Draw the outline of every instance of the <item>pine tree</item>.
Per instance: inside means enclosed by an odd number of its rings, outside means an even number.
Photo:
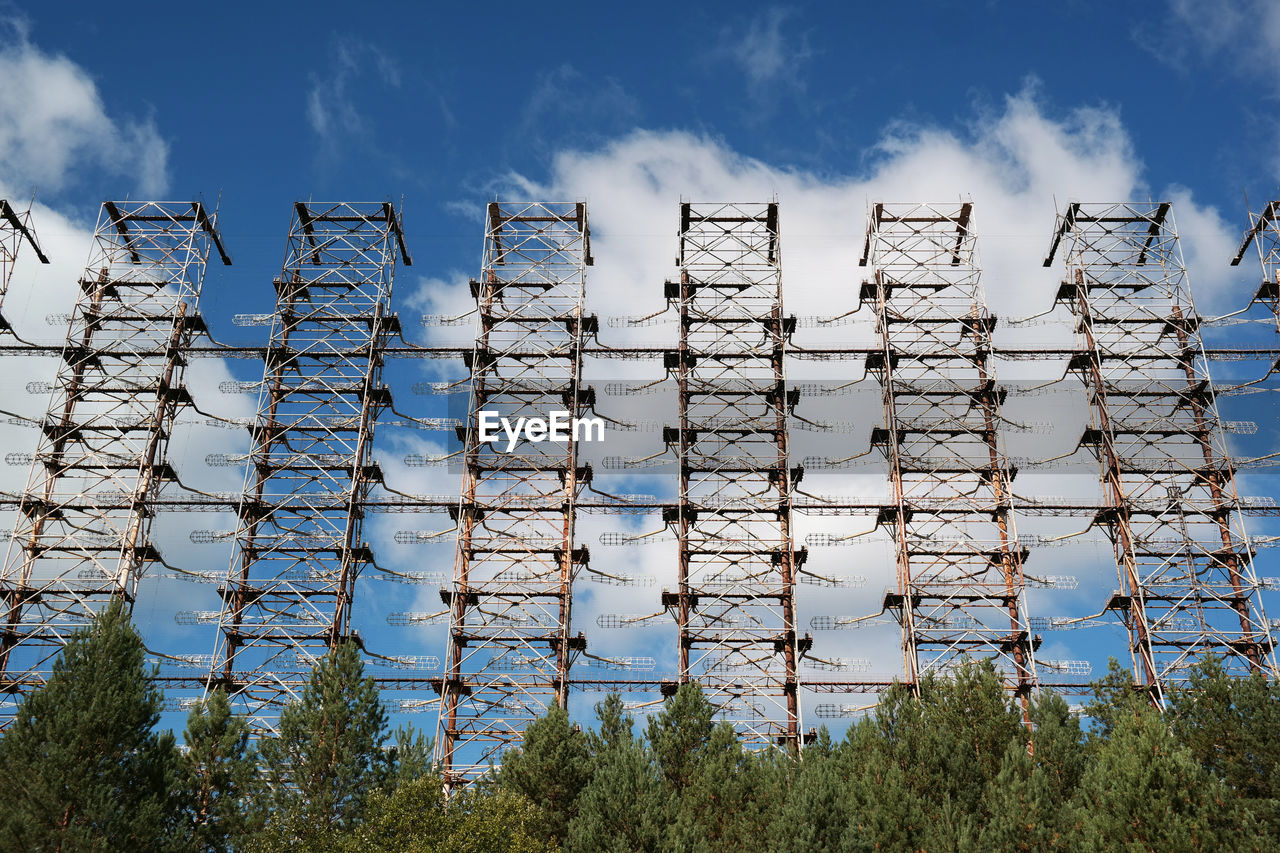
[[[991,662],[964,662],[948,678],[926,675],[918,686],[919,698],[904,685],[895,685],[885,696],[872,719],[851,728],[846,747],[855,768],[848,791],[851,824],[844,841],[850,849],[967,849],[976,846],[978,832],[988,816],[983,792],[1000,771],[1009,743],[1024,733],[1020,712],[1011,702]]]
[[[415,729],[411,724],[397,729],[392,739],[395,744],[388,750],[387,759],[389,767],[382,786],[385,791],[392,791],[400,785],[431,774],[435,771],[433,757],[434,739]]]
[[[1030,715],[1034,730],[1031,738],[1035,767],[1045,775],[1049,796],[1060,802],[1065,802],[1073,796],[1083,775],[1086,765],[1083,733],[1078,718],[1073,715],[1065,700],[1060,695],[1046,692],[1036,698],[1031,707]]]
[[[844,742],[833,756],[837,767],[845,769],[844,810],[849,820],[841,839],[842,850],[855,851],[924,849],[922,843],[930,817],[927,810],[932,807],[929,800],[922,798],[911,783],[911,772],[894,754],[894,739],[900,739],[901,728],[912,723],[891,721],[897,715],[918,712],[919,708],[906,688],[895,685],[887,693],[875,716],[858,721],[848,731]]]
[[[1110,658],[1107,674],[1093,683],[1094,698],[1085,705],[1085,711],[1093,723],[1089,739],[1090,746],[1098,746],[1109,738],[1119,720],[1134,716],[1153,706],[1149,694],[1135,686],[1133,671],[1121,667],[1115,659]]]
[[[544,716],[526,727],[521,747],[506,752],[497,776],[498,784],[538,804],[542,816],[535,829],[537,836],[558,846],[563,843],[570,822],[577,812],[577,799],[591,777],[591,760],[586,737],[571,722],[567,712],[554,702]]]
[[[193,708],[189,714],[184,739],[188,750],[182,757],[182,765],[194,818],[196,836],[201,849],[221,852],[231,849],[256,827],[259,810],[256,755],[249,745],[249,729],[244,719],[232,715],[230,703],[225,693],[218,689]]]
[[[0,801],[0,849],[17,851],[176,850],[189,849],[186,815],[180,791],[177,751],[172,733],[157,734],[154,730],[162,707],[162,694],[152,683],[144,661],[145,648],[119,600],[115,601],[88,626],[72,633],[46,684],[29,693],[18,709],[16,718],[0,743],[0,775],[8,789]]]
[[[804,749],[798,760],[788,756],[784,762],[775,762],[777,770],[771,783],[781,789],[782,802],[769,825],[769,848],[777,853],[804,851],[808,853],[836,853],[843,849],[842,838],[849,821],[844,785],[836,755],[837,751],[825,726],[819,730],[816,741]],[[789,782],[783,773],[784,768],[790,770]]]
[[[611,695],[596,707],[600,733],[591,735],[593,775],[578,797],[578,813],[570,823],[564,847],[571,853],[632,853],[658,850],[664,819],[665,794],[654,763],[642,744],[632,735],[633,721],[624,711],[619,696]]]
[[[387,738],[386,717],[373,679],[364,677],[363,663],[354,642],[341,643],[316,665],[299,701],[285,708],[280,717],[278,736],[263,739],[260,749],[264,771],[270,787],[272,812],[266,828],[256,843],[263,849],[316,849],[313,837],[327,837],[349,829],[359,820],[368,796],[383,783],[390,770],[382,745]]]
[[[1172,692],[1169,717],[1175,735],[1205,769],[1218,779],[1265,825],[1273,841],[1280,842],[1280,749],[1280,685],[1259,673],[1243,678],[1232,678],[1220,659],[1210,656],[1190,671],[1188,686]]]
[[[646,731],[646,738],[668,790],[677,796],[691,781],[704,749],[710,740],[715,725],[714,720],[715,708],[708,701],[697,683],[689,682],[679,686],[674,696],[666,702],[662,712],[650,716]]]
[[[597,729],[587,733],[587,741],[593,762],[610,747],[617,747],[632,741],[634,720],[625,713],[623,701],[617,693],[610,693],[595,708],[598,725]]]
[[[687,783],[681,789],[668,792],[668,822],[662,849],[692,851],[738,851],[758,848],[767,836],[771,809],[778,781],[767,774],[761,760],[744,749],[731,723],[723,721],[714,726],[707,741],[698,752]]]
[[[1090,818],[1072,841],[1075,846],[1090,849],[1159,850],[1267,850],[1249,813],[1234,807],[1225,788],[1198,764],[1189,750],[1176,742],[1162,716],[1156,710],[1143,708],[1134,713],[1112,716],[1110,736],[1097,746],[1094,759],[1083,775],[1077,804]]]

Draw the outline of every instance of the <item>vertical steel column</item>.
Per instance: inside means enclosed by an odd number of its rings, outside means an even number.
[[[585,647],[585,637],[571,634],[572,581],[589,557],[586,549],[574,545],[575,505],[581,488],[590,481],[591,469],[577,465],[577,434],[565,441],[520,439],[508,450],[506,437],[492,443],[480,439],[480,412],[490,412],[516,423],[518,418],[547,418],[560,411],[572,422],[589,404],[590,390],[581,386],[583,335],[595,333],[594,317],[584,317],[585,269],[591,262],[587,211],[583,203],[494,203],[488,206],[482,280],[471,282],[479,313],[476,344],[468,363],[473,377],[467,426],[460,429],[465,459],[461,499],[453,514],[459,530],[453,584],[441,594],[451,612],[445,677],[435,682],[441,697],[436,756],[450,786],[477,778],[552,702],[566,706],[571,663]]]
[[[1080,444],[1099,459],[1105,506],[1094,522],[1106,531],[1114,547],[1120,587],[1106,604],[1126,625],[1135,674],[1157,705],[1163,705],[1167,688],[1185,679],[1185,670],[1210,652],[1224,656],[1231,672],[1275,671],[1272,643],[1262,609],[1229,459],[1170,203],[1072,204],[1059,219],[1045,266],[1051,265],[1056,247],[1065,243],[1066,277],[1057,296],[1073,313],[1083,353],[1071,366],[1084,380],[1093,416]]]
[[[669,285],[667,299],[679,299],[680,347],[668,364],[677,374],[680,423],[663,437],[678,447],[679,493],[673,521],[678,535],[678,589],[663,592],[662,603],[678,621],[679,681],[697,681],[747,743],[798,745],[801,728],[798,664],[810,641],[797,638],[794,591],[796,566],[806,554],[794,551],[791,525],[793,472],[789,466],[787,418],[799,395],[787,389],[784,367],[787,340],[796,327],[794,318],[783,317],[778,203],[681,204],[679,283]]]
[[[1006,687],[1024,701],[1037,682],[1033,640],[1026,611],[1023,563],[1027,554],[1017,541],[1011,487],[1013,471],[1001,448],[1003,388],[997,384],[991,364],[994,318],[988,313],[981,288],[971,202],[950,205],[874,204],[861,263],[872,267],[873,279],[862,284],[861,301],[874,303],[881,350],[868,356],[867,369],[881,384],[885,425],[872,431],[872,442],[888,459],[892,488],[891,503],[878,518],[895,539],[898,587],[885,595],[884,607],[902,623],[905,678],[913,685],[927,672],[944,673],[963,657],[990,658],[1004,677]]]
[[[370,453],[375,419],[391,402],[382,380],[383,351],[400,326],[388,310],[397,257],[410,266],[399,215],[391,203],[299,203],[295,205],[282,272],[275,282],[276,308],[262,383],[233,558],[225,584],[211,683],[227,688],[239,711],[248,715],[256,731],[271,730],[282,705],[295,698],[315,659],[351,635],[350,621],[355,582],[374,557],[361,532],[369,490],[382,476]]]
[[[71,317],[69,330],[0,582],[6,606],[6,625],[0,641],[1,693],[0,716],[10,717],[20,694],[41,683],[68,635],[117,597],[132,607],[140,577],[159,557],[149,537],[154,502],[162,489],[177,478],[166,457],[169,438],[178,409],[191,402],[183,385],[184,352],[204,326],[196,306],[210,251],[214,248],[229,265],[212,217],[200,203],[105,202],[96,229],[93,249]]]

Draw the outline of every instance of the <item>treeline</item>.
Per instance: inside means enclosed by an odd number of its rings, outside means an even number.
[[[190,711],[182,750],[171,733],[156,732],[163,697],[149,682],[143,645],[121,609],[115,607],[71,639],[46,686],[29,694],[0,744],[0,849],[43,851],[522,851],[831,851],[1280,850],[1280,689],[1263,678],[1231,679],[1214,659],[1200,665],[1161,715],[1131,685],[1131,674],[1114,667],[1096,686],[1084,727],[1055,694],[1034,698],[1030,730],[989,664],[968,664],[949,679],[926,679],[916,695],[900,685],[838,742],[822,730],[800,757],[781,749],[757,753],[746,751],[695,685],[685,685],[638,729],[616,695],[597,705],[595,727],[583,730],[557,707],[529,727],[524,742],[488,777],[445,802],[427,739],[410,731],[389,732],[385,711],[353,645],[340,646],[316,667],[299,701],[282,712],[277,733],[254,744],[220,692]]]

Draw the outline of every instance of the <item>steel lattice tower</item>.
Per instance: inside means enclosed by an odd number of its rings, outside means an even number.
[[[351,634],[351,609],[356,580],[374,558],[361,532],[370,488],[382,477],[370,454],[375,420],[392,400],[380,377],[388,339],[399,332],[398,320],[388,312],[397,255],[410,266],[399,215],[391,203],[300,203],[295,204],[281,276],[273,282],[278,297],[259,397],[233,559],[226,579],[211,683],[227,687],[238,710],[248,715],[257,731],[271,729],[282,705],[294,699],[315,660]]]
[[[1169,202],[1155,203],[1073,204],[1059,217],[1045,265],[1049,266],[1059,245],[1064,247],[1067,274],[1057,296],[1072,312],[1083,352],[1069,366],[1083,379],[1093,417],[1080,443],[1099,460],[1104,505],[1095,520],[1114,546],[1120,588],[1106,604],[1126,625],[1135,675],[1161,706],[1168,688],[1184,680],[1186,669],[1210,653],[1224,656],[1229,671],[1239,674],[1260,670],[1275,676],[1273,649],[1262,607],[1230,461]]]
[[[1277,672],[1259,593],[1251,549],[1280,542],[1247,539],[1243,516],[1280,516],[1272,497],[1238,497],[1234,468],[1272,459],[1231,460],[1223,431],[1248,433],[1256,424],[1220,420],[1217,395],[1250,391],[1280,371],[1280,347],[1250,342],[1204,348],[1200,326],[1258,320],[1196,315],[1168,203],[1072,204],[1057,221],[1046,267],[1061,247],[1067,271],[1053,304],[1074,323],[1074,342],[1000,345],[984,300],[970,203],[872,206],[857,305],[873,310],[875,340],[803,348],[794,330],[841,325],[857,311],[797,320],[782,313],[778,203],[681,204],[679,279],[665,285],[666,310],[619,324],[640,327],[679,316],[679,342],[613,347],[599,341],[596,317],[583,314],[591,235],[582,203],[495,203],[488,207],[482,276],[471,284],[479,315],[475,345],[418,346],[404,342],[389,300],[397,263],[410,264],[398,211],[390,204],[296,204],[273,315],[238,315],[237,325],[272,325],[269,346],[206,344],[196,302],[211,252],[228,264],[212,215],[200,203],[105,203],[64,346],[0,340],[2,354],[60,356],[47,413],[41,421],[0,412],[40,430],[36,453],[9,452],[6,461],[31,467],[24,493],[0,498],[18,516],[0,579],[7,620],[0,642],[0,726],[21,693],[41,683],[67,635],[116,597],[132,606],[147,568],[160,561],[178,581],[220,583],[221,610],[179,612],[179,622],[219,626],[213,656],[152,650],[162,661],[197,672],[159,677],[170,688],[226,687],[262,734],[305,682],[311,665],[379,606],[368,600],[352,615],[357,578],[438,584],[438,575],[377,565],[361,525],[367,513],[452,514],[449,531],[398,531],[395,542],[436,542],[457,530],[454,572],[441,612],[395,611],[386,621],[414,626],[450,617],[443,675],[377,678],[384,690],[419,691],[399,708],[438,707],[437,754],[451,786],[477,778],[552,704],[567,705],[571,690],[621,690],[648,706],[693,680],[752,746],[801,743],[800,690],[831,695],[883,692],[897,675],[912,684],[967,657],[993,660],[1012,694],[1024,699],[1038,686],[1080,693],[1088,662],[1037,660],[1038,632],[1116,626],[1096,615],[1028,616],[1026,586],[1074,588],[1074,576],[1024,576],[1025,546],[1102,544],[1113,553],[1120,587],[1105,603],[1124,623],[1137,677],[1156,703],[1208,652],[1224,656],[1232,673]],[[662,453],[601,459],[603,469],[653,469],[677,459],[674,498],[600,492],[574,427],[567,441],[520,439],[510,451],[481,438],[481,412],[516,419],[597,415],[594,391],[583,382],[584,358],[662,361],[667,379],[616,386],[629,397],[677,388],[673,419],[610,421],[618,430],[662,429]],[[839,672],[872,667],[818,657],[796,629],[795,582],[855,586],[848,560],[826,570],[793,542],[792,515],[876,519],[875,531],[811,534],[811,548],[893,538],[895,583],[878,613],[815,615],[809,625],[821,631],[901,624],[903,672],[802,679],[798,667]],[[574,542],[577,513],[662,514],[659,530],[602,533],[604,546],[678,540],[674,581],[644,613],[599,615],[599,628],[646,627],[674,618],[677,672],[656,673],[653,657],[595,657],[571,621],[575,577],[639,588],[655,578],[623,573]],[[262,381],[224,383],[260,395],[248,454],[208,460],[247,466],[244,493],[200,493],[183,486],[167,457],[171,432],[190,401],[182,376],[189,358],[265,358]],[[1068,366],[1063,379],[1037,385],[1074,395],[1082,379],[1090,418],[1074,454],[1011,461],[1004,444],[1027,426],[1009,422],[994,366],[1011,360]],[[846,469],[882,454],[888,469],[889,493],[817,495],[801,491],[787,424],[801,430],[839,434],[875,421],[870,447],[838,461],[815,455],[808,468]],[[375,426],[458,431],[460,452],[406,457],[406,465],[463,463],[461,495],[412,495],[385,483],[371,453]],[[382,366],[385,359],[458,358],[471,370],[467,418],[412,418],[394,410]],[[239,511],[233,560],[226,576],[162,560],[150,537],[156,513]],[[1256,239],[1264,278],[1253,299],[1280,317],[1280,201],[1251,217],[1235,263]],[[1050,469],[1069,456],[1087,462],[1089,494],[1016,497],[1011,484],[1018,470]],[[875,384],[882,403],[849,424],[810,421],[799,401]],[[25,215],[0,201],[0,300],[23,242],[44,261]],[[789,385],[785,368],[802,360],[866,362],[866,381]],[[1208,360],[1269,361],[1264,379],[1215,390]],[[1017,520],[1083,518],[1085,530],[1019,540]],[[406,672],[436,669],[438,659],[364,652],[367,658]],[[867,707],[829,703],[810,710],[820,717],[854,716]],[[226,541],[228,531],[196,531],[191,541]],[[458,382],[420,383],[431,393],[450,393]],[[198,412],[209,426],[244,425]]]
[[[673,362],[678,383],[679,426],[664,437],[679,450],[678,503],[672,515],[678,538],[678,589],[663,593],[662,603],[678,621],[678,680],[700,682],[710,700],[748,743],[798,745],[802,725],[798,691],[798,657],[808,649],[809,639],[797,639],[794,592],[796,563],[805,555],[793,549],[791,520],[792,478],[799,475],[789,468],[787,419],[797,395],[788,393],[784,368],[787,340],[796,322],[783,316],[778,204],[682,204],[679,247],[680,280],[668,288],[667,298],[678,300],[680,336]]]
[[[463,428],[465,468],[460,501],[454,511],[459,536],[453,582],[442,594],[451,613],[437,736],[437,756],[449,784],[477,777],[510,745],[520,742],[525,726],[554,703],[566,706],[572,659],[585,648],[585,638],[571,634],[571,589],[575,575],[588,561],[587,549],[574,547],[575,501],[592,474],[577,462],[577,436],[567,442],[522,440],[509,451],[481,440],[479,417],[484,410],[509,418],[546,418],[550,411],[562,411],[576,419],[589,404],[589,390],[581,386],[583,336],[595,332],[595,317],[584,317],[585,267],[591,264],[589,229],[584,203],[542,203],[492,203],[488,206],[482,279],[471,282],[479,316],[476,342],[468,361],[472,377],[468,420]]]
[[[896,545],[897,589],[886,594],[884,606],[902,624],[905,680],[914,686],[926,672],[944,673],[963,657],[992,658],[1010,690],[1024,699],[1037,684],[1033,642],[1026,611],[1023,566],[1025,555],[1017,540],[1011,487],[1012,471],[999,440],[1005,391],[997,383],[991,366],[993,317],[988,313],[981,288],[971,202],[947,205],[874,204],[861,263],[872,267],[873,279],[862,284],[861,301],[875,305],[880,351],[868,355],[867,370],[881,385],[885,426],[873,430],[871,443],[887,457],[893,502],[882,509],[878,523],[890,532]]]
[[[92,251],[71,316],[70,325],[0,581],[6,608],[6,623],[0,646],[4,698],[0,714],[11,716],[18,692],[42,683],[67,636],[117,597],[132,607],[141,575],[159,558],[149,536],[154,507],[168,487],[180,488],[165,455],[177,412],[191,401],[182,384],[186,353],[204,323],[195,310],[209,255],[214,248],[229,265],[212,217],[201,203],[105,202],[99,218]]]

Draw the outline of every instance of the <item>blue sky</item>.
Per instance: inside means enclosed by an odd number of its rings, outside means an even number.
[[[1257,265],[1225,266],[1245,221],[1242,190],[1259,206],[1274,193],[1280,171],[1280,7],[1264,2],[1174,0],[1139,4],[1021,3],[811,4],[376,4],[219,4],[121,10],[75,1],[29,8],[0,1],[0,195],[22,200],[38,189],[37,227],[57,263],[48,271],[25,266],[5,312],[18,312],[46,338],[55,334],[38,319],[68,299],[101,200],[109,196],[221,197],[222,230],[236,266],[211,271],[203,307],[221,340],[251,340],[256,330],[231,327],[231,313],[269,310],[293,201],[404,199],[407,240],[417,263],[398,277],[396,305],[412,335],[425,339],[417,313],[467,309],[465,279],[479,271],[482,204],[496,195],[587,199],[596,236],[591,303],[600,314],[644,314],[661,306],[660,282],[670,271],[679,198],[781,197],[785,277],[789,310],[821,314],[855,287],[866,202],[975,198],[989,296],[1002,314],[1032,314],[1047,307],[1055,272],[1038,268],[1058,202],[1172,197],[1202,312],[1239,308],[1253,291]],[[407,389],[436,365],[414,364],[391,372],[401,405],[426,415],[430,405]],[[203,365],[197,383],[257,378],[252,364]],[[383,445],[384,465],[423,447],[422,438],[389,433]],[[1238,418],[1260,413],[1259,454],[1276,439],[1275,420],[1256,404]],[[1096,590],[1048,608],[1083,613],[1095,610]],[[440,631],[421,635],[410,653],[441,654]],[[423,555],[387,544],[387,560],[411,568]],[[658,655],[670,638],[657,632],[650,639],[618,638],[618,647],[648,644]],[[423,492],[448,492],[456,474],[413,483]],[[153,635],[179,637],[156,605]],[[894,632],[886,629],[875,647],[893,658]],[[190,651],[210,651],[206,638],[186,636]],[[191,439],[191,455],[203,459],[206,439]],[[389,540],[392,529],[379,520],[373,534]]]
[[[1266,38],[1261,12],[1243,17],[1240,29],[1219,42],[1228,3],[1164,4],[920,3],[907,15],[891,4],[797,5],[652,3],[607,9],[595,3],[508,4],[480,7],[387,3],[370,12],[318,1],[286,10],[233,4],[162,15],[105,13],[99,5],[73,2],[22,11],[34,48],[70,59],[94,79],[108,115],[149,121],[168,146],[168,186],[177,195],[225,193],[229,232],[279,228],[280,210],[293,197],[407,196],[410,228],[423,235],[438,231],[445,202],[484,200],[508,170],[538,177],[559,149],[597,146],[635,128],[684,130],[721,139],[734,151],[780,166],[840,175],[864,172],[886,127],[902,121],[965,131],[1033,79],[1049,114],[1087,104],[1117,112],[1153,186],[1184,183],[1206,200],[1237,213],[1242,187],[1266,192],[1277,168],[1274,110],[1278,68],[1249,43]],[[76,168],[75,178],[45,200],[92,205],[99,197],[137,190],[131,174],[104,175]]]

